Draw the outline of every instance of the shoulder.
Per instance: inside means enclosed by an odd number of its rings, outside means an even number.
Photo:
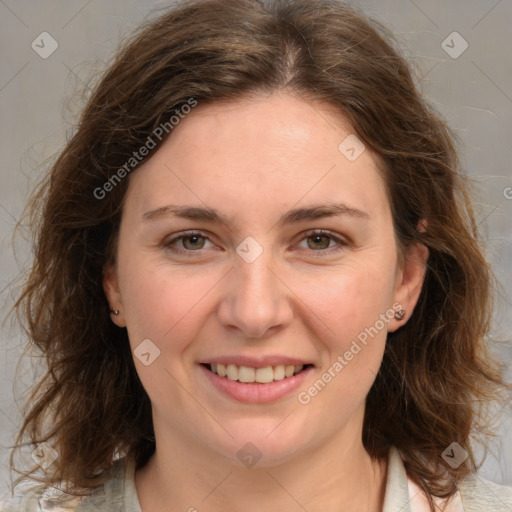
[[[41,484],[24,488],[0,502],[0,512],[68,512],[72,511],[79,512],[93,512],[106,511],[111,512],[124,510],[124,495],[123,491],[124,461],[116,461],[113,468],[111,477],[106,483],[88,490],[86,495],[74,496],[52,487]]]
[[[448,500],[443,499],[433,496],[433,499],[438,509],[447,512],[512,512],[512,487],[498,484],[480,477],[478,474],[472,474],[458,484],[458,491]],[[429,512],[428,501],[424,493],[414,482],[408,479],[408,484],[410,507],[410,512]]]
[[[501,485],[485,479],[476,474],[472,474],[461,482],[458,487],[465,512],[489,511],[498,512],[508,512],[512,511],[512,487]]]
[[[66,499],[66,495],[61,491],[40,484],[20,491],[0,502],[0,512],[44,512],[48,511],[57,512],[75,510],[85,510],[77,506],[86,498],[82,497],[70,497]]]
[[[439,510],[446,512],[512,512],[512,487],[501,485],[483,478],[477,473],[472,473],[459,482],[457,491],[450,499],[444,499],[433,496],[433,500]],[[424,492],[407,474],[399,450],[392,446],[389,453],[388,479],[384,512],[392,512],[399,509],[405,512],[429,512],[428,499]]]

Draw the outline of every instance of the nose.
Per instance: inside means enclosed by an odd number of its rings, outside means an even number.
[[[234,331],[238,330],[243,339],[254,338],[262,338],[289,325],[293,317],[291,298],[293,294],[286,285],[284,279],[280,276],[275,263],[268,253],[264,251],[255,261],[249,263],[237,256],[233,267],[224,280],[224,289],[223,298],[218,309],[218,318],[225,328]]]

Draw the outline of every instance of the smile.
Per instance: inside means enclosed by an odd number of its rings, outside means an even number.
[[[280,364],[255,367],[231,364],[216,363],[202,363],[197,366],[206,379],[208,391],[213,390],[230,399],[249,404],[271,404],[290,395],[298,390],[314,369],[314,364]]]
[[[266,384],[285,379],[296,375],[306,367],[312,365],[286,365],[282,364],[257,368],[245,366],[238,366],[234,364],[229,364],[216,363],[203,365],[213,373],[226,378],[232,381],[236,381],[244,383],[253,383]]]

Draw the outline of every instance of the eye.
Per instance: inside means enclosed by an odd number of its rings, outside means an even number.
[[[327,231],[321,230],[314,230],[309,232],[308,232],[303,240],[306,240],[307,244],[307,248],[320,255],[329,254],[343,249],[347,244],[345,241]],[[329,248],[332,241],[337,242],[338,246],[334,248]]]
[[[306,241],[307,245],[306,249],[308,249],[312,252],[316,253],[315,256],[321,256],[342,250],[348,244],[340,238],[325,230],[313,230],[305,234],[307,235],[300,240]],[[194,256],[194,253],[198,253],[205,248],[205,241],[211,242],[206,234],[196,231],[192,231],[183,233],[176,237],[164,242],[164,247],[174,253],[189,256]],[[335,242],[334,248],[330,243]]]
[[[208,240],[208,237],[199,232],[192,231],[190,232],[183,233],[179,236],[167,241],[164,243],[165,247],[175,253],[184,254],[198,251],[204,248],[204,240]],[[175,246],[176,243],[181,241],[183,249],[177,248]]]

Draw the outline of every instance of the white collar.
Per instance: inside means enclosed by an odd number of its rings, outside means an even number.
[[[430,512],[427,499],[422,489],[409,479],[406,473],[402,459],[397,448],[392,446],[389,451],[387,476],[384,501],[382,512]],[[123,510],[126,512],[142,512],[135,485],[134,478],[134,464],[132,463],[125,468],[124,481],[124,506]],[[465,512],[458,491],[445,510],[445,512]],[[443,503],[443,500],[434,498],[435,502],[439,504]]]
[[[388,472],[386,486],[384,503],[382,512],[430,512],[427,498],[423,490],[407,476],[403,462],[399,452],[395,446],[390,447],[388,459]],[[447,512],[464,512],[464,507],[458,490],[448,503],[444,511]],[[446,500],[434,497],[434,502],[442,509],[441,505],[445,503]]]

